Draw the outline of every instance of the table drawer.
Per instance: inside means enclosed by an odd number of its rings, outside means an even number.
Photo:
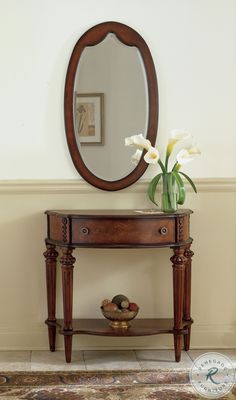
[[[72,233],[72,244],[90,244],[113,245],[120,245],[124,244],[129,245],[153,245],[173,243],[175,242],[175,220],[170,218],[156,219],[129,219],[104,219],[100,220],[90,219],[84,219],[73,220]]]

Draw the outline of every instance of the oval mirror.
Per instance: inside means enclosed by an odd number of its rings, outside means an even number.
[[[95,26],[86,32],[77,42],[72,53],[66,76],[64,105],[65,109],[65,125],[68,145],[72,159],[77,170],[82,177],[91,184],[103,190],[117,190],[125,188],[139,179],[146,170],[147,166],[142,157],[138,165],[132,164],[130,160],[134,150],[123,145],[125,137],[141,133],[155,145],[158,119],[158,97],[157,82],[154,64],[148,46],[140,35],[130,27],[116,22],[107,22]]]

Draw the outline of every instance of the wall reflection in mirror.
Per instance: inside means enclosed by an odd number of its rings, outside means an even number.
[[[136,47],[123,44],[114,34],[110,33],[102,42],[94,46],[87,46],[82,52],[77,69],[74,88],[74,126],[77,144],[83,160],[91,172],[99,178],[111,181],[120,179],[128,175],[136,167],[130,161],[133,150],[124,146],[125,137],[141,133],[146,135],[148,119],[148,103],[147,82],[142,59],[139,51]]]

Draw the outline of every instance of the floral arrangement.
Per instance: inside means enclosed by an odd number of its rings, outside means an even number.
[[[155,195],[157,186],[160,180],[162,180],[162,209],[167,212],[176,211],[178,203],[180,205],[184,204],[185,198],[185,189],[182,177],[188,181],[196,193],[198,193],[196,187],[190,177],[181,171],[180,172],[181,167],[191,161],[200,154],[200,150],[194,146],[189,146],[181,149],[177,154],[174,164],[169,169],[169,159],[176,144],[186,139],[190,139],[190,134],[180,130],[173,130],[168,140],[164,162],[161,161],[158,149],[152,146],[150,141],[144,138],[142,134],[130,136],[125,139],[125,146],[132,146],[137,148],[131,159],[132,163],[137,164],[140,160],[144,149],[145,151],[144,160],[149,164],[159,164],[161,171],[150,181],[148,188],[148,194],[149,198],[154,204],[158,205],[155,200]]]

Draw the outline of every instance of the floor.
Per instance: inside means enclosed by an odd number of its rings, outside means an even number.
[[[74,351],[72,355],[72,362],[66,365],[63,351],[58,351],[51,353],[48,351],[0,351],[0,371],[51,371],[86,370],[90,371],[95,370],[126,370],[131,369],[135,370],[148,369],[190,369],[192,365],[193,360],[202,354],[209,352],[217,352],[226,355],[236,368],[236,350],[207,350],[190,350],[188,353],[183,351],[181,360],[178,364],[174,360],[174,354],[173,350],[98,350]]]

